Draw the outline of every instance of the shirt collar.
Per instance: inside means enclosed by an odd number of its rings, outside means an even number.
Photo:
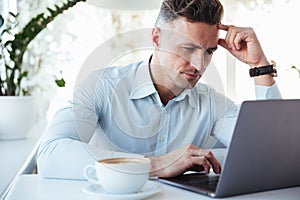
[[[134,82],[133,83],[133,87],[130,95],[130,99],[140,99],[145,97],[157,93],[157,92],[154,86],[150,73],[150,64],[152,57],[152,55],[147,63],[147,61],[141,62],[137,70],[137,71]],[[199,109],[199,104],[198,102],[200,99],[199,95],[197,91],[197,86],[193,87],[195,88],[190,89],[186,89],[178,96],[173,99],[175,101],[181,101],[185,99],[186,98],[188,98],[189,103],[193,108],[198,109]]]
[[[134,82],[133,83],[133,87],[130,95],[130,99],[138,99],[143,98],[147,96],[149,96],[157,92],[156,91],[156,90],[153,83],[152,78],[151,80],[150,69],[149,64],[151,60],[152,56],[151,56],[148,62],[147,61],[141,62],[141,63],[138,67]]]
[[[186,98],[188,98],[188,101],[191,106],[195,109],[199,109],[199,103],[198,103],[200,99],[199,95],[197,91],[197,86],[193,87],[195,88],[189,89],[185,89],[180,95],[175,98],[174,97],[174,101],[181,101],[185,99]]]

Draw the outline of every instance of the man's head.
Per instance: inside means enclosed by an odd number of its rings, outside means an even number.
[[[169,88],[176,95],[186,88],[191,88],[195,86],[209,64],[211,60],[213,52],[217,49],[218,43],[218,25],[221,20],[223,12],[223,8],[218,0],[164,0],[161,7],[155,27],[152,33],[152,39],[155,49],[152,62],[156,67],[152,68],[153,77],[156,84]]]
[[[163,0],[158,17],[156,23],[156,27],[162,27],[164,24],[169,23],[181,17],[185,19],[190,22],[201,22],[212,25],[220,23],[223,15],[223,7],[221,3],[217,0]]]

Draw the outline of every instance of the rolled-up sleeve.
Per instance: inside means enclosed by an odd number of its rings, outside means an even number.
[[[255,88],[256,99],[258,100],[271,99],[281,99],[282,97],[278,87],[277,83],[275,83],[271,86],[266,86],[256,85]]]

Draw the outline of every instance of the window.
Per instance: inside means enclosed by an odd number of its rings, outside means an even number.
[[[130,12],[126,11],[114,12],[93,6],[87,3],[83,3],[71,9],[62,15],[49,25],[48,30],[41,33],[32,45],[32,48],[39,51],[35,56],[45,55],[41,58],[44,66],[55,66],[57,71],[62,71],[62,74],[66,81],[67,87],[63,89],[58,89],[58,95],[52,97],[53,101],[49,116],[53,115],[54,112],[67,97],[71,97],[74,85],[76,81],[77,75],[85,59],[94,49],[105,41],[120,33],[140,28],[152,28],[157,14],[157,10],[147,11],[138,11]],[[298,9],[300,5],[300,1],[294,0],[255,0],[247,1],[225,0],[222,1],[225,8],[224,24],[231,24],[239,26],[250,26],[254,28],[268,59],[276,61],[278,68],[279,76],[276,80],[282,93],[284,98],[297,98],[300,94],[300,80],[298,72],[290,67],[293,65],[300,68],[300,62],[298,48],[300,42],[299,38],[300,32],[297,28],[297,20],[300,16]],[[247,99],[254,99],[254,86],[253,81],[248,74],[248,66],[236,60],[223,49],[220,47],[214,54],[211,66],[208,70],[206,75],[201,81],[209,84],[216,88],[219,92],[226,94],[238,103]],[[35,14],[35,10],[39,11],[46,5],[52,5],[51,1],[43,1],[21,0],[18,2],[19,10],[27,16],[29,12]],[[132,58],[133,54],[129,53],[122,57],[115,63],[124,63],[129,62]],[[136,58],[143,58],[151,53],[149,49],[144,51],[140,49],[138,54],[134,54]],[[35,6],[23,6],[29,3],[35,3]],[[50,50],[44,46],[49,45]],[[209,73],[216,73],[213,76]],[[23,17],[24,20],[29,18]],[[40,5],[41,9],[37,9]]]

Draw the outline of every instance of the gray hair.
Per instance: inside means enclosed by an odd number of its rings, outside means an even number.
[[[163,25],[163,24],[171,22],[181,17],[185,18],[188,22],[203,22],[212,25],[220,23],[223,16],[223,12],[224,12],[222,4],[217,0],[163,0],[156,22],[154,26],[159,27]]]

